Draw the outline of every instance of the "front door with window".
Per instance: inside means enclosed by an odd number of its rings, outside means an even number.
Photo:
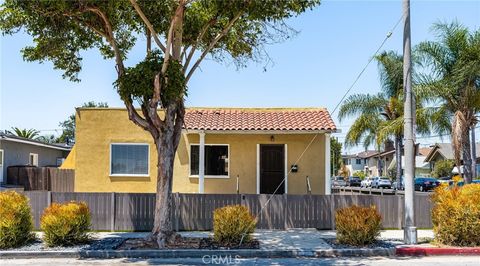
[[[260,194],[279,194],[285,194],[285,182],[282,182],[285,177],[285,156],[285,152],[284,145],[260,145]],[[278,187],[278,190],[275,192],[275,191]]]

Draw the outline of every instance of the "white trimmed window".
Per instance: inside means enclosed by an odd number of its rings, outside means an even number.
[[[112,143],[110,148],[111,152],[110,163],[110,176],[149,176],[149,144],[131,143]]]
[[[222,144],[217,144],[213,145],[209,144],[205,146],[205,176],[218,177],[228,177],[229,173],[229,146]],[[190,146],[190,176],[199,176],[199,145],[195,144]]]
[[[38,166],[38,154],[34,153],[30,153],[29,156],[29,165],[34,166]]]

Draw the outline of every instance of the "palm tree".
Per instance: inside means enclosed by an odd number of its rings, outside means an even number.
[[[463,157],[465,183],[470,183],[472,178],[472,163],[469,131],[477,122],[477,115],[480,109],[480,31],[469,32],[468,28],[456,22],[448,24],[442,23],[434,24],[432,28],[437,35],[437,41],[426,41],[419,44],[416,49],[422,60],[422,64],[429,72],[423,75],[418,93],[429,99],[437,109],[434,115],[437,119],[449,120],[451,125],[440,123],[435,125],[438,133],[451,133],[456,166],[460,169],[461,161]]]
[[[379,146],[386,141],[393,138],[395,148],[396,170],[396,176],[397,184],[401,184],[402,167],[401,163],[403,136],[403,57],[395,52],[384,52],[375,58],[378,63],[381,86],[381,92],[374,95],[368,94],[356,94],[347,98],[341,107],[339,113],[339,119],[340,121],[347,117],[358,116],[356,120],[347,133],[345,144],[349,146],[359,145],[362,141],[365,148],[371,145]],[[416,114],[417,126],[417,132],[421,134],[425,134],[429,133],[429,111],[421,107],[421,101],[417,99],[417,110]]]
[[[29,139],[36,139],[39,135],[39,131],[38,131],[34,129],[21,129],[17,127],[12,127],[13,132],[16,136]]]
[[[399,182],[401,175],[401,150],[403,134],[403,129],[401,124],[397,125],[391,122],[396,122],[403,113],[403,105],[401,100],[403,87],[403,60],[401,55],[391,51],[392,52],[384,52],[376,57],[379,68],[382,91],[375,95],[367,94],[356,94],[348,97],[342,105],[339,112],[339,120],[342,121],[345,117],[358,116],[356,120],[352,125],[347,133],[345,144],[347,146],[359,145],[362,141],[365,148],[373,144],[379,145],[388,138],[393,137],[395,146],[395,154],[397,165],[396,178]]]

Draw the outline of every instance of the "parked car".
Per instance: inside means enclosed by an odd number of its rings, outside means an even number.
[[[364,180],[361,181],[361,185],[359,186],[364,187],[366,187],[364,188],[370,187],[373,179],[372,177],[365,177]]]
[[[437,181],[441,184],[445,184],[449,186],[451,186],[455,183],[454,182],[451,178],[452,177],[440,177],[436,179],[438,180]]]
[[[346,181],[345,181],[343,176],[335,176],[333,177],[332,178],[332,186],[338,186],[336,187],[346,186]]]
[[[374,177],[372,181],[372,182],[371,186],[374,188],[391,188],[392,186],[392,184],[389,178],[387,177]]]
[[[392,184],[392,188],[394,189],[403,190],[405,189],[404,178],[402,175],[400,181],[401,179],[401,181],[398,187],[397,184],[399,182],[395,181]]]
[[[438,186],[439,186],[440,182],[437,179],[433,178],[423,177],[419,177],[414,179],[414,186],[415,190],[422,191],[422,192],[425,191],[432,190]]]
[[[350,176],[347,181],[347,186],[356,186],[360,187],[361,183],[361,181],[360,177],[354,176]]]
[[[476,180],[472,180],[471,184],[480,184],[480,180],[478,179]],[[464,181],[461,181],[457,183],[457,186],[462,186],[464,185]]]

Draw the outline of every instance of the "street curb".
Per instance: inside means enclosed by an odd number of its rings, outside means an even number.
[[[306,250],[265,250],[259,249],[255,250],[249,249],[225,250],[209,250],[189,249],[167,250],[93,250],[71,251],[0,251],[0,259],[41,258],[97,258],[101,259],[116,258],[201,258],[205,256],[217,256],[239,258],[285,258],[308,257],[356,257],[379,256],[393,256],[395,253],[395,248],[375,248],[371,249],[365,248],[359,249],[328,249]]]
[[[342,249],[338,249],[316,250],[316,257],[363,257],[378,256],[382,256],[386,257],[395,255],[395,246],[390,248],[358,248]]]
[[[433,247],[411,246],[398,246],[395,251],[395,255],[400,256],[428,256],[449,255],[473,255],[480,256],[480,247]]]

